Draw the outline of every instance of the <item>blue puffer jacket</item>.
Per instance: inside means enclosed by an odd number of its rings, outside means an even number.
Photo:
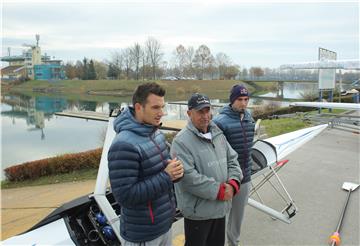
[[[164,170],[169,158],[169,152],[165,142],[165,137],[156,127],[149,125],[139,123],[133,116],[134,110],[128,106],[114,122],[114,129],[118,133],[109,149],[108,160],[109,173],[112,192],[116,201],[121,205],[120,229],[121,235],[125,240],[138,243],[152,240],[167,232],[171,227],[176,208],[173,188],[173,184],[170,177]]]
[[[244,116],[242,120],[240,120],[240,113],[235,111],[228,105],[221,109],[219,113],[213,120],[223,132],[231,146],[238,154],[238,161],[241,167],[244,178],[243,177],[242,183],[248,183],[251,179],[251,167],[252,163],[251,154],[251,150],[253,145],[253,141],[255,124],[254,120],[251,116],[250,112],[246,110]]]

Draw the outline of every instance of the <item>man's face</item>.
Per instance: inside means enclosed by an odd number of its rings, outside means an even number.
[[[233,102],[232,107],[234,110],[239,112],[243,111],[247,108],[249,100],[249,97],[247,96],[242,96],[240,97],[239,97]]]
[[[158,96],[154,94],[149,94],[146,101],[145,105],[143,107],[142,105],[137,103],[136,107],[139,109],[137,112],[140,120],[141,122],[152,125],[157,126],[161,123],[161,119],[164,114],[164,110],[165,104],[164,97]]]
[[[206,107],[200,110],[194,110],[196,109],[188,110],[187,112],[194,126],[199,130],[203,132],[207,132],[207,129],[211,119],[211,112],[210,107]]]

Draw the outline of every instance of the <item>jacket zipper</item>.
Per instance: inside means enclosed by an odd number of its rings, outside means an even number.
[[[196,214],[196,207],[199,200],[198,198],[197,198],[195,203],[193,209],[194,214]]]
[[[152,207],[151,201],[148,201],[148,205],[151,221],[153,225],[154,223],[154,217]]]
[[[151,134],[149,137],[150,139],[154,144],[158,150],[164,167],[166,167],[166,165],[164,161],[164,157],[162,153],[160,148],[153,138],[152,139]],[[174,205],[173,202],[171,198],[171,193],[169,193],[169,199],[171,204],[173,208],[174,214],[176,211],[175,203]],[[154,218],[152,209],[150,201],[149,202],[150,215],[152,219],[152,223],[154,223]]]
[[[159,152],[162,162],[164,167],[166,167],[165,163],[164,162],[164,157],[162,153],[160,148],[155,141],[150,135],[149,137],[150,139],[154,144]]]
[[[244,165],[245,168],[247,157],[247,148],[248,150],[247,143],[247,138],[246,133],[243,127],[242,121],[240,118],[240,123],[243,135],[245,141],[244,142],[244,149],[243,153],[244,155],[243,161]]]

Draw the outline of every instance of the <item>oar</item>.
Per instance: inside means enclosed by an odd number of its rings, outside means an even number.
[[[330,240],[331,246],[336,246],[340,245],[341,240],[340,237],[340,232],[343,220],[346,210],[349,200],[352,191],[353,191],[359,187],[359,184],[357,184],[349,182],[344,182],[342,188],[343,189],[348,191],[348,193],[346,201],[341,214],[337,227],[334,233],[330,236]]]

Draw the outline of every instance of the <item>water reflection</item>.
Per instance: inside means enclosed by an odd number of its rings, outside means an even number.
[[[260,95],[260,97],[267,97],[281,99],[302,99],[304,96],[309,95],[313,95],[317,96],[318,94],[318,83],[310,83],[306,82],[302,83],[298,82],[297,83],[291,82],[278,82],[276,90]],[[343,86],[344,90],[351,88],[351,84],[344,84]]]
[[[2,97],[1,109],[2,131],[2,150],[1,163],[2,169],[12,165],[43,158],[50,157],[66,153],[72,153],[84,151],[97,148],[102,146],[102,140],[105,136],[106,122],[93,121],[89,121],[82,119],[70,118],[57,116],[53,113],[62,111],[66,109],[71,110],[84,110],[109,111],[110,108],[120,106],[116,103],[112,103],[100,104],[96,102],[76,101],[67,100],[63,98],[39,97],[31,97],[19,95],[7,95]],[[0,178],[3,179],[3,172]]]
[[[163,120],[187,120],[188,118],[187,113],[188,105],[187,107],[187,102],[183,101],[179,101],[177,102],[167,103],[165,108],[165,112],[166,114],[163,118]],[[219,98],[214,100],[210,100],[212,105],[213,105],[212,110],[212,114],[214,115],[218,114],[218,113],[221,108],[222,107],[228,103],[226,103],[220,102]]]
[[[101,147],[107,123],[96,121],[57,116],[54,114],[65,110],[78,111],[86,110],[108,114],[113,109],[123,107],[130,103],[131,98],[118,98],[119,102],[110,101],[104,102],[74,100],[57,97],[38,96],[34,97],[19,95],[3,95],[1,105],[2,133],[2,151],[1,164],[3,168],[16,164],[66,153],[73,153]],[[184,101],[177,104],[171,104],[167,103],[166,108],[167,115],[162,119],[167,120],[187,120],[187,102]],[[281,93],[282,96],[288,98],[298,97],[299,96],[287,93],[297,93],[306,89],[314,90],[314,85],[307,83],[304,88],[301,84],[285,83]],[[222,100],[216,99],[211,101],[213,105],[213,114],[216,115],[221,107],[227,104],[229,100]],[[272,100],[252,97],[249,103],[250,107],[254,105],[263,105],[273,101]],[[282,106],[286,106],[289,104],[284,101],[277,102]]]

